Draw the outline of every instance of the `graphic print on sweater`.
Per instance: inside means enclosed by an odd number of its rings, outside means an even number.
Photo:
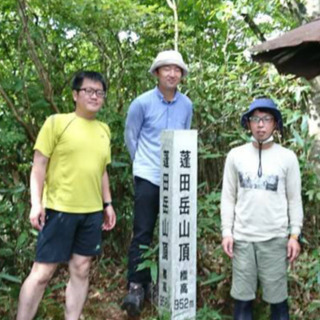
[[[263,175],[259,178],[255,173],[249,172],[238,172],[240,185],[241,188],[252,189],[259,189],[277,192],[278,188],[279,176],[275,175]]]

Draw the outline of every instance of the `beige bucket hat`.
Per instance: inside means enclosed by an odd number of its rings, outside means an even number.
[[[176,65],[182,69],[182,76],[185,77],[188,73],[188,69],[186,65],[183,60],[182,56],[178,51],[172,50],[166,50],[166,51],[159,52],[156,58],[154,60],[149,70],[151,74],[155,75],[155,72],[159,67],[172,64]]]

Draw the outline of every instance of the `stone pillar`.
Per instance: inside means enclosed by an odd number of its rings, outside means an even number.
[[[181,130],[169,131],[163,131],[161,138],[162,145],[161,150],[161,169],[160,204],[160,216],[159,225],[160,229],[159,260],[159,308],[160,316],[170,315],[170,319],[180,320],[191,319],[195,319],[196,315],[196,257],[197,247],[196,243],[197,231],[197,130]]]

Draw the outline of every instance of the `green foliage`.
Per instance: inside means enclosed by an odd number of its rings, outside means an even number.
[[[69,86],[73,73],[80,69],[92,69],[102,72],[107,80],[108,88],[105,106],[98,118],[109,124],[112,132],[112,165],[108,168],[117,218],[116,230],[104,235],[104,251],[110,260],[100,259],[97,269],[106,270],[110,261],[123,267],[132,227],[132,185],[131,162],[123,141],[124,120],[128,106],[134,97],[155,85],[155,81],[147,71],[157,51],[173,47],[174,22],[172,12],[163,0],[122,0],[118,1],[98,0],[47,1],[27,0],[26,20],[27,28],[23,28],[23,20],[19,6],[20,1],[2,0],[0,6],[0,202],[0,318],[13,319],[21,282],[29,271],[33,260],[36,232],[29,228],[29,180],[34,140],[46,117],[55,112],[70,112],[74,109]],[[272,66],[252,64],[247,49],[260,41],[257,34],[244,20],[245,14],[253,19],[262,33],[267,37],[296,26],[299,22],[292,17],[292,9],[280,0],[264,1],[179,0],[178,4],[179,24],[179,48],[190,68],[190,73],[181,86],[181,90],[191,98],[194,104],[193,127],[199,130],[198,240],[198,319],[230,319],[230,286],[231,264],[222,252],[220,244],[220,197],[224,160],[229,149],[247,141],[248,136],[239,123],[241,113],[246,110],[253,97],[267,94],[276,100],[284,116],[285,134],[280,143],[297,153],[301,169],[305,215],[305,239],[304,251],[294,270],[290,272],[291,308],[297,319],[310,319],[319,309],[319,262],[320,225],[319,212],[320,188],[315,163],[320,160],[311,153],[315,138],[307,135],[308,103],[311,92],[308,83],[279,75]],[[61,303],[52,298],[52,287],[46,294],[38,314],[39,319],[48,319],[47,314],[63,314]],[[146,253],[147,258],[140,268],[149,267],[156,280],[157,258],[157,246]],[[259,304],[259,309],[265,314],[266,305]]]
[[[232,317],[225,317],[221,315],[220,310],[216,310],[209,307],[210,306],[205,305],[197,314],[196,320],[217,320],[228,319],[232,319]]]
[[[137,271],[140,271],[146,269],[150,269],[151,278],[153,283],[156,284],[158,279],[158,254],[159,246],[158,244],[151,248],[147,246],[140,245],[140,249],[145,250],[145,251],[142,255],[144,261],[138,265]]]

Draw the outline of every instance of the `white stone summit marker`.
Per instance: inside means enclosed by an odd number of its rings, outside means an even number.
[[[159,260],[159,310],[160,316],[170,315],[170,319],[179,320],[195,319],[196,315],[196,259],[197,213],[197,130],[179,130],[169,131],[162,131],[161,140],[162,144],[161,151],[161,175],[160,198],[160,218],[159,223],[160,227]]]

